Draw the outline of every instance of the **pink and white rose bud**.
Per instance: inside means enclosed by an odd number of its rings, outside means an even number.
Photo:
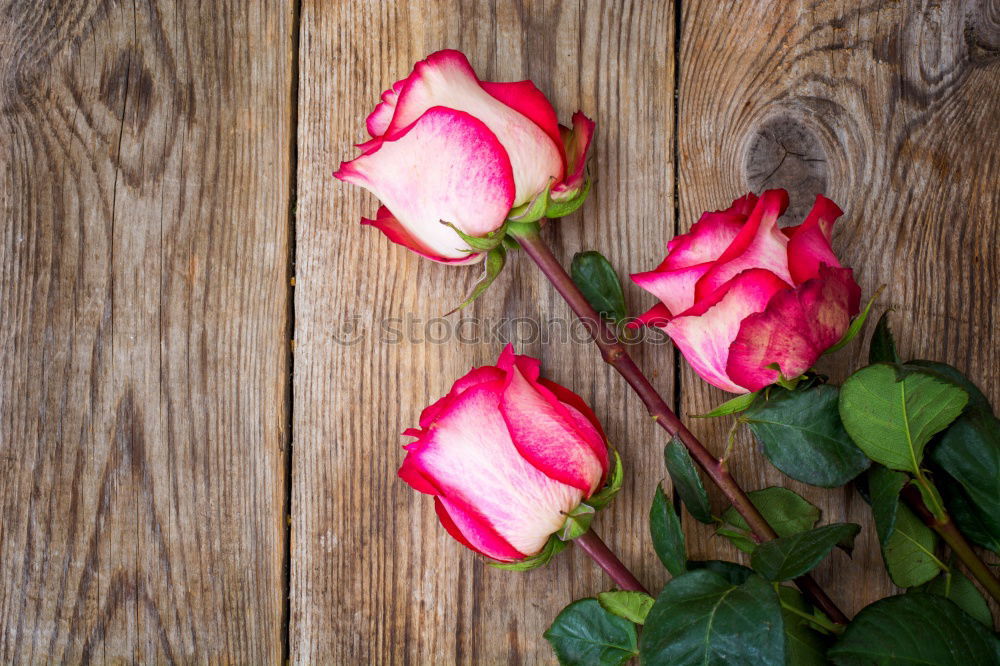
[[[735,201],[726,211],[706,212],[690,231],[669,241],[667,257],[655,270],[631,275],[634,282],[662,301],[639,318],[641,322],[664,329],[699,375],[713,385],[733,393],[753,392],[783,378],[794,379],[810,368],[822,353],[842,338],[860,307],[860,291],[850,268],[841,267],[830,245],[832,228],[842,211],[830,200],[820,195],[802,225],[779,229],[777,222],[789,203],[785,190],[768,190],[758,198],[751,193]]]
[[[584,186],[584,168],[594,124],[579,111],[573,117],[573,129],[560,126],[551,104],[530,81],[504,83],[480,81],[463,53],[445,49],[416,64],[411,74],[382,93],[382,100],[366,120],[371,139],[358,145],[362,155],[341,165],[334,177],[366,188],[383,202],[374,219],[361,222],[379,228],[391,240],[433,260],[448,263],[470,263],[482,258],[455,230],[441,222],[447,222],[468,236],[482,237],[500,228],[513,208],[527,204],[546,192],[554,203],[574,198]]]
[[[502,562],[516,562],[539,554],[553,534],[561,530],[569,515],[603,486],[609,470],[609,450],[603,431],[593,412],[578,395],[559,385],[539,377],[539,360],[515,354],[509,344],[495,365],[476,368],[457,381],[447,395],[422,411],[419,427],[403,432],[417,439],[405,447],[408,451],[398,475],[416,490],[435,496],[436,514],[450,535],[472,550]]]

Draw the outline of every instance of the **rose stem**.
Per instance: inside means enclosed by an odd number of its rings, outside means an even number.
[[[511,233],[568,304],[588,331],[596,345],[600,348],[604,361],[615,368],[639,396],[655,421],[669,434],[682,442],[695,460],[745,520],[758,539],[765,542],[778,536],[729,473],[726,464],[714,456],[684,425],[637,366],[610,327],[592,307],[541,238],[537,229],[523,229]],[[849,620],[811,577],[807,575],[794,580],[798,587],[813,603],[836,623],[847,624]]]
[[[586,532],[572,541],[591,557],[609,576],[620,589],[641,592],[648,595],[649,593],[646,589],[635,577],[591,528]]]
[[[1000,582],[985,563],[978,556],[971,545],[957,528],[953,520],[946,514],[943,520],[937,518],[925,504],[918,488],[912,485],[905,486],[901,493],[904,499],[925,524],[937,532],[940,536],[981,585],[987,590],[994,600],[1000,601]]]

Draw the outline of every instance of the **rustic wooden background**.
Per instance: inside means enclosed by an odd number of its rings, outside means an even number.
[[[356,222],[376,208],[370,195],[332,180],[331,173],[363,135],[363,119],[381,92],[427,53],[446,46],[463,49],[485,79],[534,79],[566,120],[578,107],[599,122],[593,159],[594,191],[582,210],[546,232],[564,261],[581,248],[598,248],[624,273],[657,264],[669,237],[746,190],[781,185],[791,190],[795,216],[822,190],[847,210],[834,244],[868,293],[886,283],[879,305],[896,308],[897,337],[904,353],[949,361],[967,372],[994,401],[1000,400],[1000,223],[1000,2],[743,0],[409,1],[0,1],[0,512],[0,663],[218,661],[253,663],[551,663],[541,632],[565,602],[609,587],[609,582],[572,548],[547,568],[517,575],[492,569],[444,536],[430,503],[395,479],[403,430],[469,366],[489,362],[518,330],[519,350],[541,357],[548,376],[570,385],[592,403],[627,463],[627,488],[597,524],[625,562],[654,588],[665,582],[648,542],[644,516],[662,469],[662,436],[593,349],[574,342],[530,340],[515,318],[565,319],[569,312],[523,257],[516,257],[496,286],[466,313],[482,322],[467,343],[435,343],[456,319],[434,322],[474,283],[476,271],[422,262]],[[792,484],[763,462],[744,435],[738,441],[733,470],[747,488],[787,483],[822,507],[825,518],[866,524],[852,562],[838,552],[817,570],[817,577],[851,613],[889,591],[867,509],[855,494]],[[722,400],[661,345],[638,349],[638,359],[684,415],[701,412]],[[689,545],[697,556],[737,556],[701,525],[688,524]],[[838,379],[864,356],[857,342],[822,367]],[[727,423],[698,422],[694,429],[721,453]],[[635,311],[649,305],[649,296],[627,287]],[[388,344],[382,325],[413,333]]]

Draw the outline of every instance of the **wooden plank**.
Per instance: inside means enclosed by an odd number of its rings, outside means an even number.
[[[793,220],[802,216],[818,192],[825,192],[847,212],[834,233],[834,247],[846,265],[852,266],[867,298],[880,283],[888,285],[876,308],[894,307],[897,337],[903,355],[948,361],[967,373],[995,403],[1000,397],[1000,347],[996,343],[1000,273],[997,173],[1000,162],[1000,109],[994,101],[1000,80],[1000,30],[983,3],[748,1],[725,3],[695,0],[683,3],[679,72],[680,226],[687,228],[703,210],[716,210],[747,190],[783,186],[791,191]],[[764,461],[744,432],[738,439],[732,461],[735,476],[750,488],[785,483],[821,506],[826,521],[855,521],[865,525],[852,560],[836,554],[816,570],[817,578],[849,613],[893,590],[884,572],[868,508],[855,491],[821,490],[790,482]],[[682,379],[684,413],[700,413],[726,398],[685,369]],[[864,339],[818,365],[836,381],[866,361]],[[694,429],[721,453],[729,420],[696,423]],[[702,526],[688,527],[689,542],[703,555],[720,553],[717,543]]]
[[[518,317],[566,320],[568,311],[523,256],[515,256],[499,282],[465,314],[479,319],[463,328],[470,342],[433,343],[424,334],[427,323],[459,302],[480,271],[431,264],[408,253],[357,221],[375,211],[376,201],[358,189],[334,181],[329,175],[363,137],[363,120],[383,89],[409,72],[414,62],[442,47],[462,48],[484,78],[498,80],[532,79],[549,95],[564,122],[578,107],[597,120],[594,193],[583,211],[558,223],[546,234],[565,261],[582,248],[601,248],[623,272],[647,266],[646,247],[662,248],[672,231],[672,7],[670,2],[425,2],[302,3],[297,239],[292,554],[290,651],[292,661],[348,663],[530,663],[554,661],[541,633],[565,603],[612,586],[581,553],[569,550],[548,567],[524,574],[495,570],[451,540],[437,524],[429,497],[417,495],[395,477],[405,440],[398,433],[415,422],[422,407],[441,396],[468,367],[495,361],[503,340],[490,338],[492,326]],[[622,382],[602,365],[595,348],[551,339],[516,341],[517,350],[542,357],[544,371],[590,400],[625,458],[630,480],[619,501],[596,523],[625,560],[653,587],[664,579],[648,542],[646,516],[654,485],[662,475],[662,440]],[[674,358],[667,348],[647,355],[662,368],[657,383],[671,396]],[[414,333],[393,344],[379,338],[383,322],[404,330],[410,320]],[[355,344],[337,344],[337,336],[348,336],[354,323],[359,328]],[[513,337],[517,325],[508,322],[498,337]],[[522,334],[529,338],[531,325],[522,322]],[[454,327],[455,316],[436,327]],[[546,329],[557,337],[559,322]]]
[[[282,653],[288,287],[287,282],[292,50],[292,3],[30,3],[5,2],[0,9],[0,174],[4,223],[0,238],[0,657],[3,663],[219,661],[275,663]]]

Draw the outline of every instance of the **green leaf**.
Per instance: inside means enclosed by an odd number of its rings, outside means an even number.
[[[847,330],[839,341],[825,351],[824,354],[831,354],[839,350],[845,346],[855,338],[861,330],[870,312],[872,306],[884,287],[884,285],[878,288],[869,301],[862,312],[852,321]]]
[[[712,524],[713,519],[707,493],[696,470],[695,465],[683,443],[675,436],[666,446],[664,450],[665,463],[674,487],[688,511],[695,519],[703,523]]]
[[[574,196],[565,200],[554,200],[549,196],[547,207],[545,213],[545,217],[554,219],[566,216],[574,212],[583,205],[589,193],[591,186],[591,179],[588,177],[580,191]]]
[[[895,341],[889,326],[889,311],[887,310],[881,316],[877,324],[869,345],[869,364],[882,363],[888,363],[897,364],[901,362],[896,349]]]
[[[601,606],[597,599],[587,598],[572,603],[561,611],[544,635],[552,646],[560,663],[566,666],[615,665],[623,664],[638,653],[638,640],[636,627],[634,623],[610,613]]]
[[[617,451],[612,449],[610,452],[612,463],[612,467],[607,481],[603,489],[596,493],[587,500],[587,504],[598,510],[605,508],[617,494],[621,489],[623,478],[623,468],[621,459]]]
[[[990,413],[980,410],[966,410],[943,434],[929,456],[936,465],[943,469],[962,486],[967,495],[981,512],[993,515],[1000,515],[1000,421]]]
[[[897,507],[894,527],[887,541],[882,541],[882,552],[884,561],[890,577],[895,584],[901,587],[911,587],[922,584],[935,577],[942,569],[942,564],[934,554],[938,536],[928,527],[907,507],[900,503]]]
[[[555,535],[551,535],[541,552],[533,556],[514,562],[499,562],[489,561],[488,564],[493,567],[498,569],[516,571],[524,571],[534,569],[547,564],[552,558],[566,547],[568,543],[560,539]]]
[[[643,624],[655,600],[650,595],[636,591],[616,590],[597,594],[597,599],[604,609],[618,616],[637,624]]]
[[[741,412],[750,407],[759,394],[759,392],[754,392],[743,394],[722,403],[710,411],[703,414],[693,415],[694,418],[711,418]]]
[[[770,391],[766,400],[759,400],[745,412],[742,419],[748,423],[765,456],[780,470],[793,479],[816,486],[833,487],[843,485],[868,468],[870,460],[853,442],[841,422],[838,406],[839,390],[830,384],[821,384],[805,390],[789,391],[775,387]]]
[[[939,489],[950,514],[960,531],[972,541],[1000,555],[1000,514],[986,513],[980,510],[970,499],[960,484],[945,473],[936,476],[936,485]]]
[[[933,664],[939,666],[965,666],[1000,663],[1000,641],[994,633],[969,616],[950,601],[937,595],[915,592],[879,600],[862,610],[848,627],[837,644],[828,651],[828,657],[839,666],[879,664]]]
[[[676,513],[672,504],[659,484],[655,492],[650,512],[650,531],[655,552],[667,570],[674,576],[682,575],[686,570],[685,540],[680,520]]]
[[[484,274],[465,301],[451,311],[447,313],[449,315],[466,307],[474,301],[493,283],[504,267],[506,260],[506,250],[502,244],[489,251],[486,255],[484,270]]]
[[[993,619],[988,603],[978,589],[970,580],[957,570],[950,572],[945,572],[933,580],[917,589],[926,592],[947,598],[972,617],[992,629],[993,625]]]
[[[819,509],[791,490],[779,487],[770,487],[746,493],[750,500],[780,537],[785,537],[808,530],[813,527],[820,517]],[[752,552],[758,545],[750,536],[749,527],[743,518],[732,506],[722,514],[723,526],[715,533],[730,539],[736,547],[745,552]],[[733,532],[740,538],[734,538]]]
[[[616,322],[624,320],[628,315],[624,299],[624,293],[618,275],[605,257],[595,250],[574,254],[571,266],[571,278],[592,306],[604,317]]]
[[[839,545],[846,548],[852,547],[854,539],[860,530],[860,526],[852,523],[835,523],[785,537],[781,537],[758,545],[751,555],[751,567],[765,578],[777,582],[793,579],[810,571],[835,547]]]
[[[829,638],[815,630],[813,624],[802,615],[813,616],[816,611],[809,605],[798,591],[790,587],[782,586],[777,589],[781,604],[785,636],[785,663],[794,666],[825,666],[828,662],[825,655],[831,642]]]
[[[843,424],[854,441],[870,458],[892,469],[918,474],[923,457],[924,447],[936,433],[942,430],[958,416],[968,401],[968,396],[962,389],[919,371],[912,366],[903,366],[913,370],[900,381],[896,381],[896,371],[893,365],[877,364],[861,369],[848,378],[841,390],[839,408]]]
[[[667,583],[647,617],[640,643],[640,657],[643,664],[668,664],[675,666],[717,664],[782,664],[785,656],[785,639],[780,605],[775,591],[770,584],[758,576],[752,576],[742,585],[735,585],[708,570],[697,570],[673,579]]]
[[[753,570],[748,567],[732,562],[720,560],[710,560],[704,561],[688,560],[687,567],[689,571],[706,569],[720,576],[734,585],[740,585],[746,581],[750,576],[754,575]]]
[[[969,400],[965,412],[972,410],[985,411],[992,414],[992,409],[989,401],[979,388],[960,371],[955,367],[945,363],[918,359],[909,361],[904,365],[918,368],[928,373],[954,383],[965,391],[969,396]]]
[[[868,474],[868,486],[871,497],[872,512],[879,540],[884,543],[890,538],[894,530],[899,506],[900,506],[899,495],[902,489],[909,482],[909,477],[903,473],[894,471],[880,465],[872,466]]]

